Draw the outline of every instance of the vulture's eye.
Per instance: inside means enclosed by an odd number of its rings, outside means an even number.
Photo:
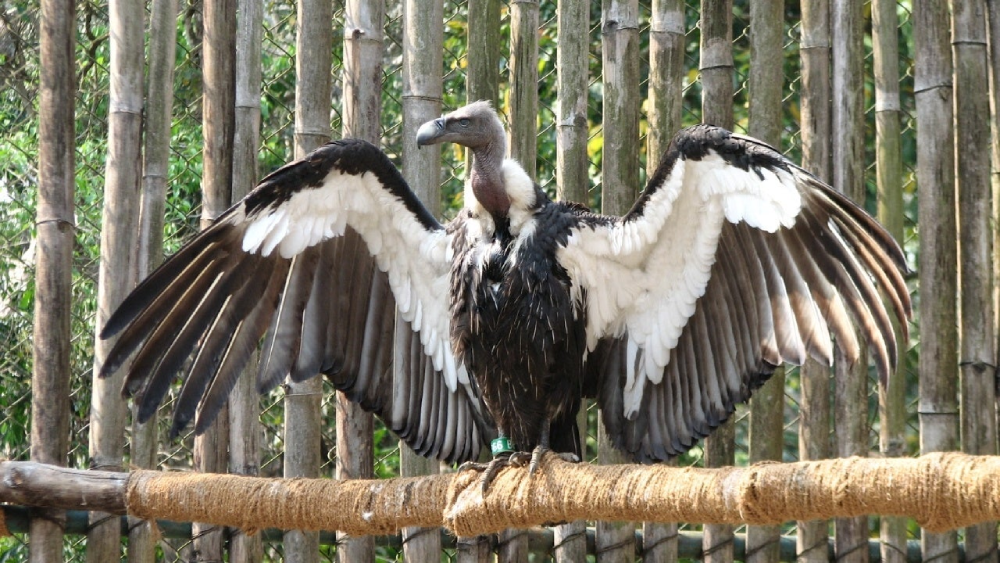
[[[466,118],[461,118],[463,119],[460,119],[459,123],[461,127],[468,127],[470,123],[470,119]]]

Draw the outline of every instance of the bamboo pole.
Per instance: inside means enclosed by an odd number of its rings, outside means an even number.
[[[982,0],[957,0],[952,3],[952,42],[955,74],[954,87],[956,119],[956,187],[959,195],[960,315],[961,431],[963,451],[976,454],[995,454],[997,450],[996,409],[995,405],[996,339],[993,309],[993,205],[990,181],[990,127],[984,116],[989,114],[986,14],[986,3]],[[966,561],[997,561],[997,528],[995,523],[986,522],[965,529]]]
[[[153,0],[150,12],[148,75],[145,111],[142,192],[140,199],[136,269],[137,279],[144,279],[163,259],[163,231],[169,164],[174,65],[176,49],[177,0]],[[129,462],[131,466],[150,469],[156,467],[157,435],[157,418],[155,414],[144,424],[137,421],[137,406],[133,404]],[[158,531],[155,523],[133,519],[129,521],[127,563],[151,563],[155,562]]]
[[[556,194],[559,201],[572,201],[590,206],[590,182],[587,149],[589,130],[587,114],[588,104],[588,83],[589,9],[587,3],[562,0],[557,3],[557,56],[556,177]],[[578,521],[555,526],[553,553],[558,563],[572,563],[586,558],[586,522]],[[586,452],[586,402],[578,415],[581,440],[581,452]]]
[[[206,227],[231,205],[233,172],[233,138],[235,123],[235,63],[236,7],[235,0],[205,0],[204,7],[203,76],[205,93],[203,99],[204,163],[202,213],[202,229]],[[227,469],[228,429],[228,405],[203,434],[195,438],[194,464],[202,472],[224,473]],[[197,561],[219,561],[223,559],[224,541],[223,529],[209,525],[196,523],[193,527],[193,549]]]
[[[256,184],[258,167],[257,152],[260,142],[260,86],[262,81],[261,58],[261,47],[263,24],[263,4],[261,0],[238,0],[236,48],[236,70],[235,115],[232,200],[239,201]],[[230,446],[229,473],[258,476],[260,468],[260,446],[261,434],[259,396],[254,378],[257,368],[257,359],[253,358],[248,364],[234,386],[229,398],[229,442]],[[234,563],[252,563],[263,559],[263,545],[259,535],[240,532],[231,535],[229,562]]]
[[[989,40],[988,58],[990,66],[990,76],[989,89],[991,116],[991,183],[993,190],[993,214],[996,220],[1000,220],[1000,89],[997,84],[1000,79],[1000,3],[993,1],[987,1],[988,22],[989,26],[987,35]],[[1000,327],[1000,283],[995,283],[1000,277],[1000,261],[994,261],[994,291],[995,295],[994,326]],[[994,228],[994,253],[1000,246],[1000,229]],[[1000,352],[1000,330],[998,336],[997,348]],[[1000,409],[1000,403],[995,407]]]
[[[649,128],[647,135],[647,177],[652,177],[660,158],[666,150],[673,136],[682,126],[685,35],[684,1],[680,0],[653,0],[650,27],[650,55],[648,116]]]
[[[557,6],[557,115],[556,119],[557,139],[556,185],[558,199],[589,205],[589,193],[590,181],[588,170],[587,144],[589,133],[587,113],[588,99],[588,83],[589,11],[587,3],[568,0],[560,0]]]
[[[732,52],[732,16],[733,6],[731,0],[701,0],[701,29],[699,70],[701,74],[702,90],[702,121],[729,129],[733,127],[733,78],[734,68]]]
[[[654,0],[651,5],[649,71],[648,129],[646,138],[647,146],[646,177],[651,178],[674,134],[681,128],[682,122],[681,118],[683,95],[685,36],[684,4],[682,0]],[[642,527],[642,555],[644,563],[665,563],[677,561],[679,538],[677,523],[657,523],[645,522]]]
[[[489,101],[496,107],[499,91],[499,57],[502,46],[500,33],[501,11],[501,0],[469,0],[468,5],[467,62],[466,87],[468,102],[483,100]],[[491,549],[491,539],[488,535],[470,538],[459,538],[456,556],[457,563],[484,563],[490,559]],[[465,163],[466,181],[468,181],[468,172],[471,168],[471,151],[466,151]]]
[[[492,560],[491,555],[492,551],[491,544],[491,537],[487,535],[482,535],[471,537],[459,537],[456,541],[456,560],[460,563],[487,562]]]
[[[296,106],[294,122],[294,152],[297,159],[330,140],[331,135],[329,102],[332,88],[331,64],[333,36],[331,3],[323,0],[298,0],[296,28]],[[320,375],[303,381],[286,379],[284,405],[285,414],[284,433],[285,455],[283,469],[285,477],[319,477],[322,459],[321,444],[323,380]],[[319,536],[315,531],[288,530],[284,536],[284,557],[290,563],[317,563],[319,559]]]
[[[312,150],[330,140],[329,101],[332,89],[331,62],[331,48],[333,37],[331,3],[323,1],[298,0],[297,9],[299,15],[296,26],[296,99],[294,146],[295,157],[300,158]],[[319,477],[322,455],[320,450],[322,422],[321,409],[323,389],[322,377],[318,376],[299,382],[286,379],[284,406],[285,410],[284,441],[285,449],[284,476],[289,477]],[[297,563],[319,562],[319,536],[313,531],[289,530],[284,537],[286,561]]]
[[[313,0],[297,0],[297,11],[299,15],[296,21],[296,108],[294,122],[294,133],[295,155],[299,158],[330,140],[331,135],[329,102],[332,88],[332,60],[331,47],[333,40],[332,5],[329,1]]]
[[[508,133],[510,141],[509,145],[510,157],[521,164],[530,177],[534,180],[536,176],[538,101],[538,43],[539,9],[538,0],[513,0],[510,5],[511,28],[510,51],[510,113],[511,121]]]
[[[732,0],[701,0],[701,13],[700,67],[702,86],[702,121],[730,129],[733,125],[733,74],[734,70],[732,52]],[[720,467],[735,464],[735,429],[733,416],[728,421],[719,426],[704,442],[705,454],[706,467]],[[705,561],[709,563],[727,563],[733,561],[733,539],[734,531],[731,526],[712,524],[704,527],[704,541]]]
[[[825,181],[831,181],[831,90],[829,0],[803,0],[801,7],[802,13],[800,55],[802,66],[801,114],[802,166]],[[800,367],[799,441],[799,456],[802,461],[824,459],[831,456],[830,369],[810,359]],[[821,521],[798,522],[796,535],[798,559],[801,563],[819,563],[827,561],[828,523]]]
[[[75,2],[71,0],[42,0],[40,22],[39,160],[38,173],[36,280],[32,353],[33,358],[31,412],[30,460],[59,466],[66,463],[69,432],[70,319],[72,257],[74,232],[74,109],[76,88],[74,67],[75,23]],[[65,517],[61,511],[35,510],[30,527],[29,560],[33,563],[51,563],[63,560],[63,532]]]
[[[750,6],[750,38],[749,111],[748,134],[780,148],[782,120],[783,58],[783,4],[776,2],[752,2]],[[749,461],[753,463],[764,461],[781,461],[783,452],[783,419],[785,372],[784,367],[779,367],[765,384],[755,392],[750,402]],[[762,563],[779,560],[780,526],[749,526],[746,531],[747,563]]]
[[[874,0],[872,4],[872,36],[875,90],[876,150],[876,175],[878,191],[878,219],[898,241],[903,242],[903,225],[902,156],[901,152],[899,79],[898,60],[899,55],[897,35],[899,25],[895,2],[891,0]],[[901,341],[901,359],[888,387],[879,387],[880,454],[887,457],[899,457],[906,454],[906,368],[905,355],[908,345]],[[907,533],[905,519],[894,517],[884,517],[880,519],[881,561],[902,562],[906,560]],[[898,322],[893,318],[896,335],[902,335]]]
[[[402,172],[404,177],[431,214],[438,217],[441,211],[440,179],[441,175],[441,145],[419,147],[416,143],[416,132],[420,125],[440,115],[443,92],[442,76],[443,66],[443,0],[430,1],[406,0],[403,4],[403,157]],[[438,529],[413,527],[402,530],[404,560],[414,562],[435,561],[441,558],[441,535]],[[393,378],[401,381],[405,374],[418,367],[409,365],[411,347],[416,336],[397,312],[394,356],[392,368],[397,375]],[[419,456],[400,439],[400,470],[403,477],[434,474],[439,473],[436,461]]]
[[[639,176],[639,91],[635,86],[639,83],[639,55],[638,0],[602,0],[602,59],[604,94],[603,113],[602,213],[612,215],[622,215],[631,207],[640,189]],[[634,543],[635,523],[626,521],[602,521],[597,523],[597,562],[612,563],[631,561],[635,550]],[[614,448],[603,424],[598,421],[598,460],[601,465],[621,464],[626,458]],[[598,420],[603,420],[603,413],[599,412]]]
[[[749,110],[748,133],[780,149],[781,140],[782,92],[784,83],[783,64],[783,47],[784,15],[782,3],[750,3],[750,65],[748,81],[749,93]]]
[[[109,316],[135,285],[136,277],[135,265],[139,190],[141,174],[141,149],[143,98],[143,34],[145,15],[143,3],[135,0],[114,0],[109,3],[110,47],[110,82],[108,128],[108,151],[106,160],[96,316],[89,441],[89,453],[92,468],[104,470],[121,470],[124,452],[127,404],[120,398],[124,371],[104,379],[97,376],[114,341],[101,339],[99,333]],[[87,560],[97,563],[121,558],[121,544],[117,520],[98,512],[91,515],[91,529],[87,535]]]
[[[957,446],[959,429],[957,395],[958,372],[956,295],[957,291],[957,233],[955,207],[953,110],[952,105],[952,74],[948,6],[943,0],[929,0],[914,4],[913,24],[915,49],[914,86],[917,117],[917,179],[919,191],[920,257],[918,269],[922,299],[919,304],[921,343],[919,393],[920,453],[955,450]],[[954,532],[938,534],[924,530],[921,537],[924,558],[939,561],[958,561],[957,536]]]
[[[863,47],[862,4],[854,0],[834,0],[831,4],[833,85],[832,134],[833,186],[859,204],[863,204],[865,195],[863,154],[864,150],[863,99]],[[867,455],[868,446],[867,371],[867,355],[864,351],[859,360],[852,364],[839,349],[835,354],[835,389],[834,414],[837,430],[835,437],[837,455],[842,457]],[[862,517],[842,518],[835,521],[835,550],[839,560],[854,562],[868,561],[867,551],[858,547],[867,544],[868,530],[867,518]]]
[[[468,101],[486,100],[497,106],[499,88],[499,56],[501,47],[500,26],[500,0],[469,0],[468,8],[467,58],[468,62],[466,82]]]
[[[359,138],[377,144],[381,135],[380,123],[382,64],[385,9],[384,0],[348,0],[345,10],[344,51],[344,105],[343,136]],[[373,446],[374,417],[339,391],[336,396],[337,453],[336,476],[337,480],[370,478],[373,474],[374,457]],[[337,549],[338,560],[342,563],[368,562],[374,559],[374,544],[371,538],[345,538]],[[365,245],[356,245],[359,253],[367,253]],[[371,276],[370,284],[379,283],[377,276]],[[358,256],[358,259],[372,259]]]
[[[348,0],[345,10],[344,51],[344,103],[343,136],[362,139],[377,144],[381,136],[380,122],[382,65],[382,49],[384,33],[385,6],[383,0]]]
[[[633,204],[641,187],[639,183],[639,100],[638,96],[639,68],[638,0],[602,0],[602,58],[604,93],[603,106],[604,136],[602,178],[603,191],[602,200],[602,213],[618,215],[624,214]]]
[[[509,79],[510,125],[508,129],[510,158],[520,163],[532,180],[536,178],[538,101],[538,0],[514,0],[510,5],[511,25]],[[504,562],[526,562],[528,557],[528,542],[523,530],[505,530],[498,539],[498,560]]]

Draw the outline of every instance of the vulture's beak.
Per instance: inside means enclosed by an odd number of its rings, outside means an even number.
[[[445,132],[445,119],[443,117],[424,123],[419,129],[416,136],[418,146],[433,144],[439,141],[439,139]]]

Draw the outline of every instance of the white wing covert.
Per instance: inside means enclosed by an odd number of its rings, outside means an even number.
[[[907,271],[903,254],[891,236],[861,209],[763,143],[703,124],[677,134],[645,191],[628,214],[621,218],[596,217],[582,221],[558,256],[571,277],[577,297],[586,312],[590,370],[600,379],[597,395],[605,411],[605,423],[618,445],[641,460],[664,459],[682,453],[720,424],[782,363],[801,364],[808,356],[830,365],[833,355],[831,333],[852,362],[861,356],[855,326],[867,342],[883,383],[897,360],[897,344],[889,315],[876,287],[883,290],[905,333],[911,305],[902,275]]]
[[[196,431],[203,431],[217,414],[250,355],[266,330],[257,381],[262,393],[289,377],[301,381],[322,372],[353,400],[377,414],[418,452],[454,462],[477,456],[489,429],[464,367],[456,364],[449,342],[448,287],[452,236],[428,213],[381,150],[361,140],[335,141],[276,171],[140,284],[109,320],[101,336],[107,338],[123,331],[102,368],[102,376],[115,372],[136,349],[123,392],[137,397],[140,419],[149,419],[178,373],[184,382],[174,411],[174,434],[196,417]],[[403,339],[405,370],[391,370],[395,334]],[[395,315],[397,308],[404,322],[397,330]],[[432,424],[451,419],[455,424]]]

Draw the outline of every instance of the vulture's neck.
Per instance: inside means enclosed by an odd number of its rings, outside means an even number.
[[[504,136],[501,129],[500,135],[480,146],[473,148],[473,160],[471,174],[471,182],[473,194],[480,204],[486,210],[496,219],[506,218],[510,209],[511,202],[504,184],[503,165],[504,154],[506,149]]]

